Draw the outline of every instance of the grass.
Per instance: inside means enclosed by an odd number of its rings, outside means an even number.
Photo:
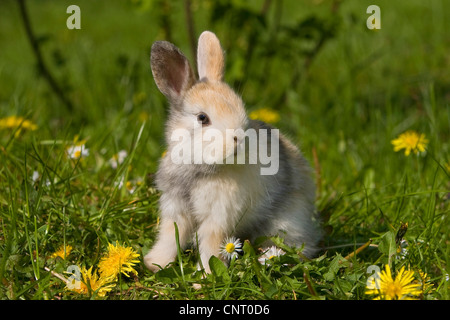
[[[213,272],[206,276],[197,270],[198,252],[194,249],[179,253],[173,265],[155,274],[150,273],[142,263],[136,266],[137,276],[122,276],[118,285],[104,297],[80,295],[65,289],[65,283],[54,274],[68,277],[67,270],[73,265],[90,267],[98,264],[109,243],[121,242],[143,256],[153,244],[158,224],[158,191],[154,188],[153,177],[163,150],[163,125],[166,114],[165,101],[154,85],[148,61],[151,42],[168,36],[161,1],[96,2],[84,1],[31,1],[27,3],[33,25],[48,65],[75,106],[69,113],[40,77],[14,1],[3,1],[0,5],[0,80],[0,120],[12,115],[24,117],[37,125],[37,130],[0,128],[0,298],[5,299],[311,299],[372,299],[364,292],[373,268],[390,264],[393,270],[407,269],[426,272],[432,285],[419,299],[449,299],[449,268],[450,117],[448,39],[449,20],[443,14],[450,9],[445,1],[397,3],[378,1],[381,10],[382,30],[370,31],[365,28],[367,1],[355,3],[342,2],[335,13],[330,2],[285,1],[281,9],[272,3],[266,17],[266,25],[260,22],[258,2],[238,3],[213,21],[216,5],[208,1],[192,1],[196,30],[213,29],[222,40],[227,53],[227,79],[243,96],[249,111],[267,107],[280,114],[281,119],[276,125],[300,146],[316,171],[318,209],[323,217],[326,234],[323,253],[317,259],[301,260],[300,248],[285,247],[281,239],[274,239],[286,253],[273,259],[269,265],[260,265],[257,243],[244,242],[244,254],[227,268],[215,258],[210,261]],[[306,69],[290,66],[303,66],[315,38],[294,39],[289,31],[310,16],[331,24],[335,31]],[[426,152],[417,156],[394,152],[390,142],[407,129],[424,133],[429,141]],[[184,28],[183,5],[170,4],[171,39],[191,58],[189,40]],[[81,7],[82,30],[68,30],[65,26],[67,6],[75,3]],[[68,158],[67,148],[84,140],[90,154],[80,159]],[[402,224],[408,222],[406,252],[398,252],[395,237]],[[66,259],[50,257],[60,246],[66,244],[74,247]],[[116,169],[108,161],[121,150],[126,150],[127,156]],[[357,254],[347,256],[370,240],[372,244]],[[233,20],[236,12],[246,17],[247,24]],[[318,23],[317,32],[325,32],[326,24]],[[300,76],[298,81],[292,76],[298,70]],[[249,55],[249,44],[256,46]]]

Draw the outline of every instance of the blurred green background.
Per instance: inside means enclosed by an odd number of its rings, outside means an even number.
[[[175,43],[193,62],[195,41],[202,30],[211,30],[217,33],[227,54],[226,79],[243,97],[248,109],[269,108],[280,113],[282,119],[277,125],[301,143],[307,155],[314,145],[321,158],[335,157],[330,149],[363,139],[364,143],[357,145],[375,161],[381,160],[390,147],[389,140],[404,129],[431,130],[443,141],[449,141],[448,129],[436,133],[436,128],[448,125],[450,42],[448,35],[450,4],[446,1],[410,1],[406,2],[376,1],[381,9],[381,30],[369,30],[366,26],[368,1],[323,1],[315,0],[293,1],[177,1],[155,0],[105,1],[50,1],[38,0],[26,2],[32,27],[47,66],[73,106],[71,111],[59,100],[40,73],[24,29],[16,1],[1,1],[0,38],[0,116],[26,115],[36,123],[49,138],[56,138],[63,128],[75,134],[94,136],[103,141],[102,133],[113,134],[119,143],[143,118],[148,121],[147,151],[152,158],[162,153],[162,125],[166,112],[166,103],[154,84],[149,65],[149,51],[153,41],[165,39]],[[75,3],[81,8],[81,30],[68,30],[66,7]],[[436,99],[432,129],[424,119],[431,114],[426,105],[432,93]],[[342,164],[342,158],[336,157],[334,165]],[[145,163],[154,169],[153,163]]]

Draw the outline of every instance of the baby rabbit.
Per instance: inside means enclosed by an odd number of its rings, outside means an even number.
[[[262,122],[248,119],[242,100],[223,80],[224,66],[224,53],[218,39],[214,33],[205,30],[199,37],[197,55],[198,81],[195,76],[187,59],[177,47],[167,41],[156,41],[151,48],[151,68],[156,85],[169,101],[170,107],[165,134],[168,147],[166,155],[162,158],[156,176],[156,184],[161,193],[159,234],[156,242],[144,259],[145,265],[154,272],[170,263],[176,257],[177,249],[174,223],[178,226],[180,248],[185,248],[190,241],[198,239],[200,258],[206,272],[210,272],[208,261],[212,255],[219,256],[221,245],[226,237],[233,236],[251,241],[260,236],[282,235],[287,245],[304,246],[303,254],[310,257],[316,253],[321,234],[317,225],[314,202],[315,198],[315,186],[312,180],[310,167],[297,148],[274,128]],[[258,140],[259,153],[272,150],[271,156],[277,156],[278,165],[272,173],[261,174],[268,164],[252,154],[247,154],[237,163],[237,150],[249,151],[250,145],[247,138],[254,138]],[[177,161],[181,150],[185,152],[181,160]],[[257,132],[253,135],[241,134],[248,131]],[[211,136],[211,132],[222,134],[222,140],[218,134]]]

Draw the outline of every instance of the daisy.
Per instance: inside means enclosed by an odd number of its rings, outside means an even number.
[[[126,182],[125,185],[126,188],[129,193],[132,194],[141,186],[142,186],[143,182],[141,178],[139,178],[129,181]],[[122,184],[123,186],[123,183]]]
[[[112,244],[108,244],[108,251],[106,255],[100,260],[99,265],[99,272],[102,278],[110,278],[115,280],[120,273],[128,276],[127,272],[128,273],[133,273],[137,276],[137,271],[132,267],[140,261],[136,259],[140,256],[130,247],[126,247],[119,244],[114,245]]]
[[[400,134],[398,138],[391,141],[391,142],[394,147],[395,152],[402,150],[400,149],[405,149],[405,156],[409,156],[410,153],[413,152],[417,155],[420,152],[424,152],[429,141],[430,140],[426,139],[424,134],[418,134],[417,132],[410,130]]]
[[[32,178],[33,183],[39,182],[38,181],[40,177],[40,176],[38,171],[33,171]]]
[[[243,250],[242,249],[242,244],[238,238],[233,237],[230,237],[226,238],[221,247],[220,253],[222,257],[228,260],[230,260],[233,258],[237,258],[239,254],[241,254]]]
[[[264,122],[271,123],[275,123],[279,121],[280,117],[279,113],[268,108],[263,108],[256,110],[252,111],[249,115],[250,119],[256,120],[260,120]]]
[[[409,245],[407,241],[403,239],[400,242],[399,247],[398,245],[397,252],[398,256],[395,257],[398,259],[405,259],[408,253],[408,249],[407,249]]]
[[[266,265],[269,261],[275,257],[278,257],[284,254],[285,252],[275,246],[271,246],[270,248],[266,248],[265,252],[258,258],[258,260],[262,265]]]
[[[110,164],[113,169],[117,169],[118,166],[123,163],[123,162],[128,155],[127,151],[123,150],[122,150],[117,153],[118,154],[113,155],[113,156],[109,161]]]
[[[70,157],[72,159],[78,159],[83,158],[89,156],[89,149],[86,148],[84,144],[80,144],[80,145],[71,146],[66,149],[66,152],[69,158]]]
[[[366,294],[373,295],[371,294],[378,295],[374,300],[411,300],[421,294],[420,285],[413,282],[414,278],[414,271],[405,271],[405,266],[402,267],[395,278],[393,279],[389,265],[385,265],[385,270],[379,273],[367,287]]]

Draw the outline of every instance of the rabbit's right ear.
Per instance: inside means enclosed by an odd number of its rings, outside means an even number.
[[[157,41],[152,45],[151,52],[151,68],[155,82],[160,91],[172,102],[180,101],[184,94],[191,86],[195,84],[196,80],[189,63],[187,59],[179,49],[171,43],[166,41]]]

